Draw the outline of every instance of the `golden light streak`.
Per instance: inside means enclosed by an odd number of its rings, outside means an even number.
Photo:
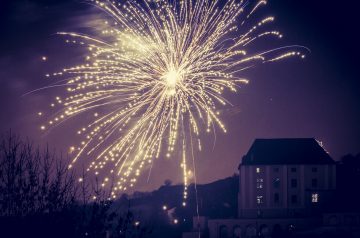
[[[89,36],[80,33],[64,32],[58,33],[67,37],[66,42],[83,45],[88,51],[83,63],[46,76],[51,77],[61,77],[67,81],[54,86],[63,86],[66,90],[62,96],[57,96],[50,106],[61,109],[46,125],[56,126],[70,118],[90,114],[92,121],[75,132],[83,138],[78,146],[69,147],[75,155],[69,169],[81,158],[92,158],[86,171],[93,171],[96,175],[103,174],[102,187],[108,186],[110,176],[115,178],[112,197],[134,185],[142,170],[148,168],[156,158],[163,156],[171,157],[175,154],[181,154],[180,167],[183,173],[184,191],[184,199],[187,199],[187,186],[192,175],[187,166],[188,148],[194,142],[197,148],[202,149],[201,134],[220,128],[225,134],[228,130],[220,117],[219,109],[229,104],[224,95],[226,91],[237,93],[240,85],[249,83],[239,75],[244,70],[260,62],[271,62],[294,56],[304,57],[303,53],[293,50],[300,47],[285,47],[252,54],[247,46],[265,37],[281,38],[282,34],[276,30],[262,31],[264,27],[274,21],[274,17],[267,17],[248,27],[247,21],[258,8],[266,4],[264,0],[255,2],[252,8],[246,9],[243,1],[229,0],[222,3],[218,0],[193,1],[189,0],[160,0],[154,1],[145,0],[119,1],[92,1],[109,15],[103,18],[102,36]],[[40,127],[45,130],[45,126]]]

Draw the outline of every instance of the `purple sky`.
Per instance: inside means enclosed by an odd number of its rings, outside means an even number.
[[[274,15],[277,19],[274,28],[281,30],[285,37],[278,45],[300,44],[312,49],[305,60],[292,59],[272,64],[260,65],[243,73],[250,80],[250,84],[242,88],[237,95],[231,95],[230,100],[235,106],[224,111],[224,121],[230,132],[225,135],[218,131],[215,146],[213,137],[204,139],[204,151],[196,155],[197,179],[201,184],[231,175],[235,172],[243,154],[245,154],[255,138],[302,137],[314,137],[323,142],[326,149],[335,160],[346,154],[360,152],[360,83],[358,72],[359,38],[355,32],[359,22],[356,18],[356,7],[349,5],[326,5],[328,1],[298,0],[272,0],[265,9],[260,12],[260,16]],[[16,1],[1,1],[0,6],[0,123],[0,131],[5,132],[10,129],[41,144],[48,143],[59,151],[65,152],[70,145],[78,141],[74,131],[82,120],[71,121],[45,135],[38,130],[42,122],[36,112],[45,110],[58,91],[50,90],[23,96],[27,92],[47,85],[52,82],[45,78],[44,74],[55,72],[82,59],[82,51],[79,47],[66,45],[63,38],[53,34],[59,31],[74,30],[78,31],[90,24],[96,24],[98,11],[79,1],[49,1],[20,0]],[[161,159],[155,163],[149,183],[146,183],[146,175],[137,187],[140,191],[159,187],[167,177],[177,183],[182,178],[176,157],[171,160]],[[48,61],[42,61],[42,56],[48,56]],[[260,47],[269,48],[264,42]]]

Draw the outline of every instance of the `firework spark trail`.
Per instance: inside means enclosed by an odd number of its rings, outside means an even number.
[[[187,160],[188,144],[196,140],[201,151],[201,134],[220,128],[225,134],[227,130],[221,119],[218,108],[229,104],[223,95],[224,91],[236,92],[239,86],[249,81],[240,77],[239,73],[257,63],[271,62],[294,56],[305,57],[302,53],[293,49],[300,47],[280,48],[253,54],[249,54],[247,46],[265,37],[283,37],[278,31],[260,31],[264,26],[274,21],[274,17],[266,17],[251,27],[245,27],[247,19],[260,7],[266,4],[264,0],[256,2],[254,6],[246,11],[243,1],[229,0],[224,3],[218,0],[211,1],[175,0],[130,0],[119,3],[108,1],[93,1],[94,5],[106,12],[111,21],[105,19],[103,35],[94,37],[72,32],[64,32],[58,33],[70,38],[66,42],[74,42],[87,47],[89,51],[85,63],[64,69],[53,76],[60,76],[66,79],[67,92],[64,99],[57,97],[56,101],[61,109],[47,124],[40,126],[43,130],[57,125],[63,121],[87,113],[93,113],[95,119],[76,133],[85,137],[79,146],[72,146],[71,150],[75,155],[70,167],[79,159],[85,157],[93,157],[86,171],[93,171],[97,176],[101,172],[104,176],[102,186],[106,186],[110,180],[108,176],[116,177],[116,183],[112,192],[112,197],[134,185],[141,171],[146,168],[162,155],[169,157],[180,150],[184,184],[184,200],[187,196],[188,174]]]

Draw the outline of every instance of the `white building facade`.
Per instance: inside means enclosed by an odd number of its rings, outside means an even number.
[[[246,218],[262,218],[290,217],[309,216],[316,212],[315,210],[320,210],[327,198],[336,187],[336,168],[335,164],[318,165],[318,164],[302,164],[297,165],[240,165],[239,172],[240,179],[239,184],[238,216]]]
[[[238,215],[238,219],[208,220],[209,234],[210,238],[230,238],[253,237],[260,235],[264,237],[269,237],[277,231],[296,229],[301,230],[320,225],[322,221],[321,215],[326,208],[328,199],[333,193],[336,188],[336,165],[334,161],[315,139],[257,139],[243,158],[239,168]]]

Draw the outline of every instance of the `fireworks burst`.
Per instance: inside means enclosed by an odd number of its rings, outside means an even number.
[[[55,126],[67,119],[91,112],[95,118],[76,133],[85,137],[78,147],[73,145],[70,149],[75,155],[70,168],[82,157],[93,158],[87,167],[87,171],[93,171],[96,175],[103,174],[102,186],[107,186],[111,181],[115,182],[112,191],[113,199],[120,192],[132,187],[143,169],[149,167],[155,159],[164,156],[170,157],[175,154],[181,154],[181,167],[184,183],[184,199],[186,199],[189,171],[188,161],[193,161],[192,150],[196,147],[201,150],[201,135],[219,128],[226,134],[227,129],[221,119],[219,109],[228,103],[224,96],[225,91],[236,92],[241,84],[249,82],[240,77],[240,72],[257,63],[270,62],[293,56],[305,57],[301,53],[293,50],[296,46],[279,48],[249,55],[248,46],[261,38],[270,37],[282,38],[278,31],[265,31],[261,29],[275,20],[269,16],[248,27],[247,21],[258,8],[267,3],[263,0],[259,1],[251,7],[245,5],[242,1],[232,0],[225,1],[215,0],[194,1],[190,0],[129,0],[120,2],[106,1],[93,1],[92,3],[107,13],[102,36],[94,37],[72,32],[58,33],[68,37],[67,41],[77,43],[88,48],[89,54],[83,64],[68,68],[56,74],[64,78],[67,91],[64,98],[56,97],[57,105],[50,106],[60,106],[61,111],[45,124],[41,126],[42,130]]]

